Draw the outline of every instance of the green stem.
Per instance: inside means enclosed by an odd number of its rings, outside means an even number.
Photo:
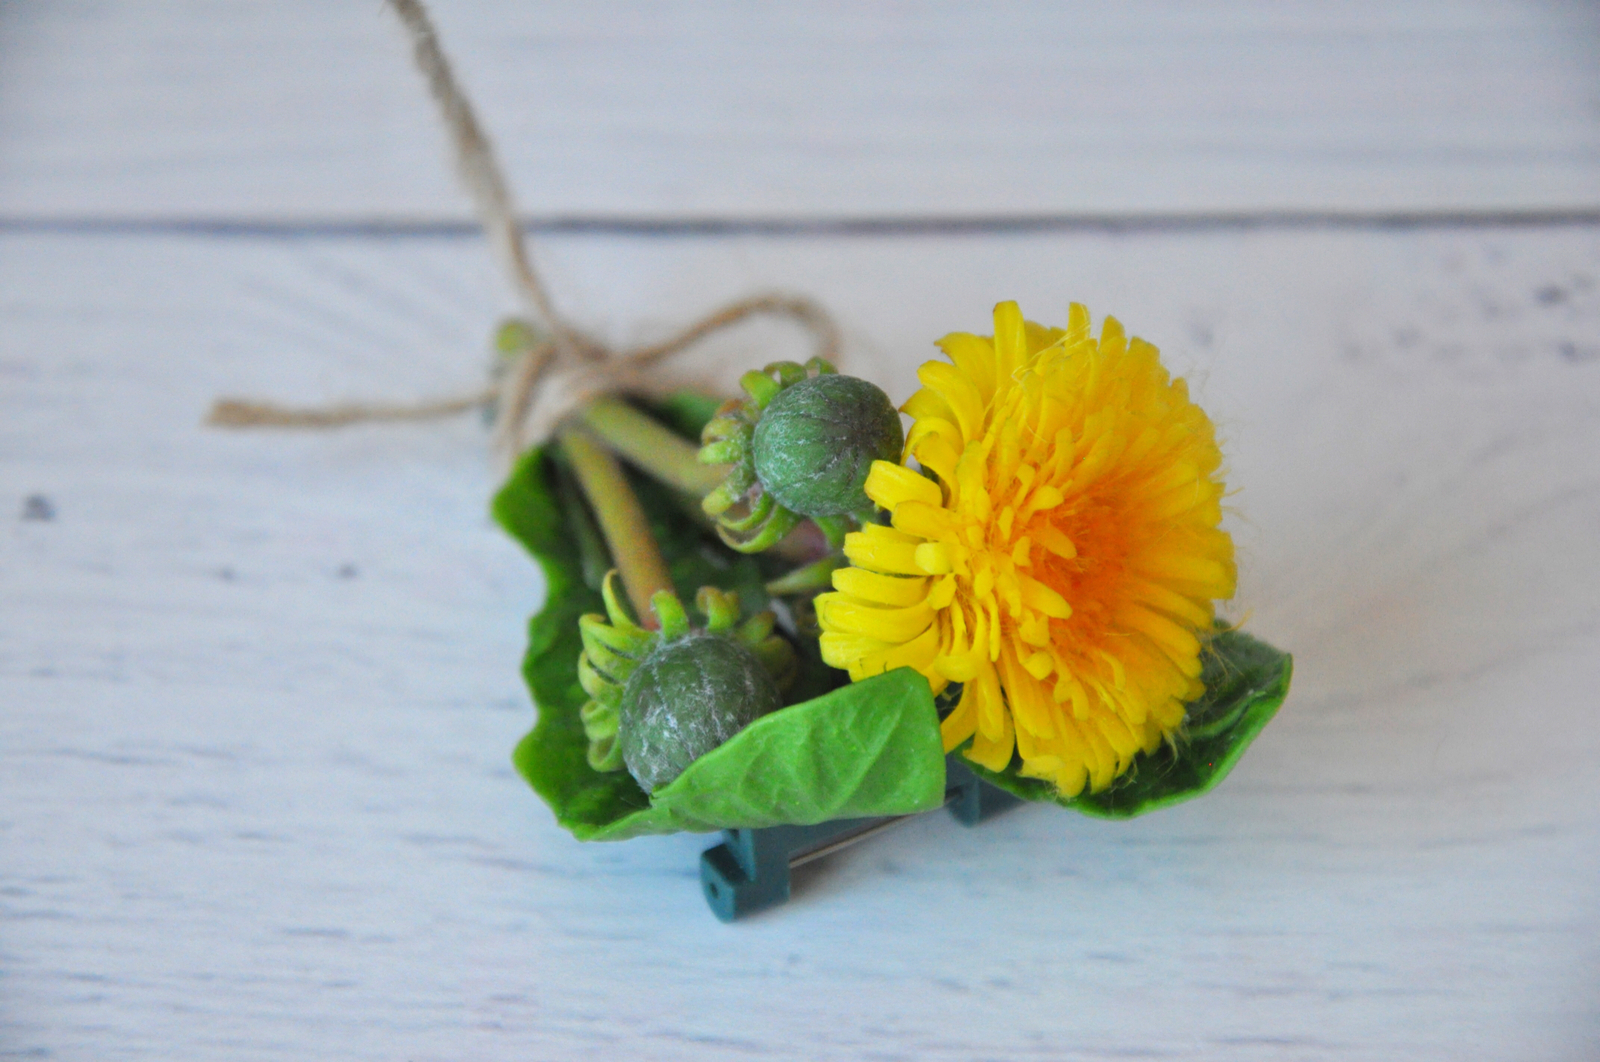
[[[832,588],[831,578],[834,571],[849,564],[841,554],[831,554],[818,560],[795,569],[783,576],[766,583],[765,588],[769,595],[778,596],[819,592]]]
[[[653,629],[659,627],[651,605],[651,596],[658,591],[675,591],[663,555],[651,531],[646,515],[616,459],[585,430],[578,425],[567,425],[557,436],[597,519],[636,615],[643,626]]]
[[[576,482],[569,461],[560,459],[556,462],[557,486],[562,513],[578,550],[583,581],[591,590],[600,591],[607,573],[613,566],[607,547]]]
[[[682,508],[686,514],[709,530],[715,526],[704,513],[698,502],[728,478],[729,466],[700,464],[696,447],[664,425],[621,400],[609,395],[591,400],[579,413],[585,425],[615,452],[651,476],[689,496]],[[822,555],[828,548],[807,521],[770,549],[775,555],[806,563]]]
[[[661,481],[698,498],[703,497],[721,483],[727,473],[726,467],[700,464],[697,458],[698,448],[652,418],[615,397],[602,396],[589,402],[580,413],[585,424],[610,447],[627,460]]]

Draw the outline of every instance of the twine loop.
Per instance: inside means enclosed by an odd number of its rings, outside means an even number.
[[[519,295],[537,323],[534,341],[516,352],[494,381],[476,392],[407,404],[355,402],[321,407],[292,407],[238,397],[217,399],[205,420],[210,425],[228,428],[272,427],[323,430],[363,423],[425,421],[482,409],[493,409],[495,449],[510,459],[550,438],[561,421],[590,399],[611,392],[657,397],[674,388],[661,372],[652,370],[715,333],[757,316],[788,318],[812,334],[818,356],[835,362],[841,341],[836,323],[821,306],[806,297],[772,293],[755,295],[726,305],[663,342],[618,351],[582,333],[559,314],[533,267],[508,188],[490,143],[454,76],[421,0],[388,0],[411,38],[414,61],[423,75],[449,133],[458,175],[473,201],[478,220]]]

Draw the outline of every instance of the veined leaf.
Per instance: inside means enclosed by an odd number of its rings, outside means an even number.
[[[645,834],[811,824],[839,819],[909,814],[940,808],[945,798],[945,767],[936,714],[925,678],[910,669],[900,669],[765,715],[695,762],[643,807],[623,805],[619,816],[606,823],[562,821],[581,840],[619,840]],[[537,730],[519,745],[515,760],[525,772],[547,753],[536,746]]]

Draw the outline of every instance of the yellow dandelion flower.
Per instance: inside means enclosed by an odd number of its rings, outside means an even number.
[[[1003,770],[1019,753],[1023,775],[1051,780],[1064,796],[1102,789],[1182,724],[1186,703],[1201,694],[1201,639],[1213,621],[1212,600],[1231,597],[1236,586],[1232,541],[1221,528],[1221,457],[1209,418],[1160,364],[1158,350],[1107,318],[1096,342],[1085,307],[1073,304],[1065,331],[1025,322],[1015,302],[996,306],[993,338],[954,333],[938,343],[950,362],[929,361],[918,372],[923,387],[901,409],[913,418],[901,465],[877,460],[865,485],[868,496],[891,515],[891,526],[869,525],[845,539],[850,566],[833,573],[834,591],[816,599],[823,658],[857,680],[905,665],[926,675],[937,693],[951,682],[964,684],[958,705],[941,726],[947,752],[972,739],[966,756],[991,770]],[[913,459],[936,479],[905,467]]]

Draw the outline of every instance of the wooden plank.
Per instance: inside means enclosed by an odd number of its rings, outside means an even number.
[[[1270,233],[866,240],[553,239],[540,252],[562,304],[599,335],[648,339],[728,297],[774,285],[819,295],[844,321],[856,366],[903,396],[937,335],[982,327],[995,299],[1018,296],[1032,316],[1059,320],[1069,296],[1117,314],[1192,379],[1226,436],[1244,578],[1236,612],[1298,656],[1296,687],[1283,713],[1223,788],[1205,800],[1122,825],[1031,807],[969,832],[937,814],[808,869],[792,905],[744,925],[719,926],[696,893],[694,836],[584,847],[562,832],[509,768],[508,751],[532,719],[517,673],[524,621],[542,593],[536,571],[484,516],[493,477],[474,423],[309,435],[219,434],[197,424],[210,397],[226,391],[292,400],[417,396],[474,385],[502,295],[477,241],[0,237],[0,575],[7,607],[0,611],[0,1045],[24,1058],[799,1058],[1583,1058],[1595,1042],[1600,870],[1600,729],[1592,705],[1599,667],[1600,238],[1574,229],[1428,234]],[[702,364],[746,365],[800,349],[777,328],[728,337]]]
[[[1596,116],[1600,14],[1587,3],[1465,2],[1145,4],[949,4],[845,3],[778,6],[728,3],[478,4],[439,1],[436,14],[447,45],[500,146],[523,207],[534,215],[722,216],[929,215],[1296,210],[1530,209],[1600,206],[1600,122]],[[430,111],[392,18],[377,4],[68,3],[7,5],[0,30],[0,215],[274,218],[465,217]]]

